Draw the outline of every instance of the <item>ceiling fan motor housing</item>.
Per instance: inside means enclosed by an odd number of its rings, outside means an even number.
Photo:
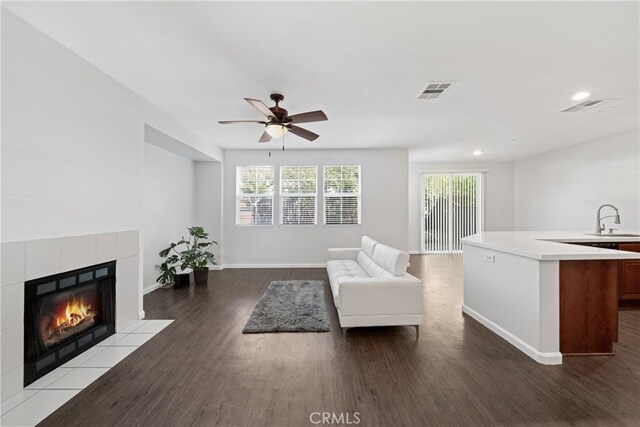
[[[276,119],[275,121],[278,122],[285,122],[288,116],[288,111],[285,109],[275,106],[273,107],[269,107],[269,108],[273,113]]]

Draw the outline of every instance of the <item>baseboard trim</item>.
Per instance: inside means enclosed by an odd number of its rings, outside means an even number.
[[[420,251],[409,251],[408,253],[411,255],[420,255],[423,253]]]
[[[226,269],[243,269],[241,268],[252,269],[262,268],[264,269],[295,268],[326,268],[326,263],[313,263],[309,264],[230,264],[210,266],[209,271],[220,271]],[[156,283],[150,286],[143,288],[143,295],[146,295],[164,286],[164,285],[156,282]]]
[[[468,315],[501,337],[540,364],[549,365],[557,365],[562,364],[562,354],[559,352],[540,352],[522,340],[487,318],[465,305],[462,305],[462,312]]]
[[[161,284],[156,282],[156,283],[148,287],[144,288],[143,289],[143,295],[146,295],[160,288],[165,285],[163,285]]]
[[[309,264],[227,264],[223,265],[220,269],[237,269],[246,268],[251,269],[262,268],[266,269],[283,268],[322,268],[326,267],[326,263],[311,263]]]

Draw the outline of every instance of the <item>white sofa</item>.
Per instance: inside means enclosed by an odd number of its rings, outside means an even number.
[[[344,336],[348,328],[355,327],[411,325],[416,327],[416,333],[419,334],[419,325],[423,324],[424,316],[422,282],[406,272],[409,261],[409,254],[380,243],[369,237],[363,236],[360,248],[332,248],[328,250],[327,270],[334,301]]]

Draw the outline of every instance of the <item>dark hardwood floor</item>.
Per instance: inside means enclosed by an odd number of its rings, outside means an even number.
[[[541,366],[469,317],[462,315],[462,272],[460,256],[413,256],[410,272],[424,280],[425,323],[417,341],[412,327],[365,328],[351,329],[343,340],[328,286],[326,292],[332,330],[328,333],[241,334],[242,327],[271,280],[286,279],[327,279],[324,269],[247,269],[210,272],[209,287],[174,290],[158,290],[144,297],[147,318],[172,318],[177,320],[41,423],[47,426],[312,426],[311,412],[333,412],[355,423],[354,411],[363,426],[393,426],[572,425],[607,426],[640,425],[640,310],[621,310],[619,340],[614,349],[616,356],[567,358],[562,366]]]

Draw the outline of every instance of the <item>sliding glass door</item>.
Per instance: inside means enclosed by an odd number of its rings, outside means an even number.
[[[483,227],[482,208],[483,193],[482,172],[457,172],[455,173],[424,173],[422,179],[423,208],[422,215],[422,235],[423,253],[458,253],[462,252],[461,238],[481,231]]]

